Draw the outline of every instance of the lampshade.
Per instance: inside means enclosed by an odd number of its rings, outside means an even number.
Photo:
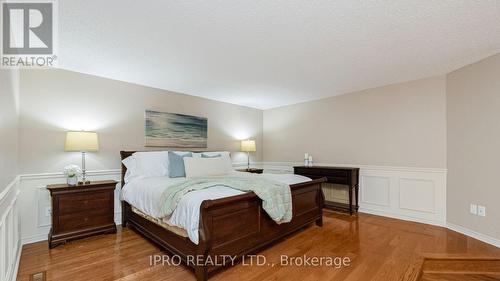
[[[241,141],[241,151],[246,152],[255,152],[256,150],[256,145],[254,140],[245,140]]]
[[[98,135],[96,132],[76,131],[70,131],[66,133],[65,151],[69,151],[92,152],[98,151],[99,149]]]

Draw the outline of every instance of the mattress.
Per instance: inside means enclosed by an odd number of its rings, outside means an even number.
[[[205,200],[211,200],[243,194],[244,192],[223,186],[217,186],[201,190],[193,191],[186,194],[182,197],[172,215],[167,217],[161,217],[162,203],[160,198],[164,191],[175,184],[185,181],[185,178],[153,177],[135,179],[124,185],[122,192],[122,198],[137,210],[151,218],[150,221],[159,221],[169,226],[183,229],[189,238],[193,243],[198,244],[199,240],[198,233],[200,209],[201,203]],[[228,175],[249,176],[260,176],[290,185],[312,180],[303,176],[291,174],[263,174],[259,175],[234,171]]]
[[[174,226],[172,226],[164,222],[160,219],[152,217],[142,212],[138,209],[132,206],[132,212],[162,227],[180,236],[188,238],[187,230]]]

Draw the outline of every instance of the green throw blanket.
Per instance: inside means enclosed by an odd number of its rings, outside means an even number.
[[[292,203],[290,187],[288,185],[267,179],[256,177],[222,176],[214,176],[210,177],[204,177],[189,179],[184,182],[171,186],[162,193],[162,202],[164,202],[162,213],[165,217],[172,214],[181,198],[186,194],[193,191],[205,189],[217,186],[223,186],[242,191],[247,192],[253,191],[262,201],[262,207],[268,213],[271,218],[279,224],[282,223],[290,222],[292,218]]]

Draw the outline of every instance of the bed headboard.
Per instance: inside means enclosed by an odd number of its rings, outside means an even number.
[[[127,169],[123,163],[121,162],[121,186],[122,188],[125,184],[125,180],[124,179]],[[122,161],[136,152],[138,151],[120,151],[121,160]],[[198,151],[198,150],[195,152],[212,152],[210,151]],[[231,153],[230,154],[231,156]]]

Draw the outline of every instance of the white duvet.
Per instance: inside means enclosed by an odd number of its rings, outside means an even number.
[[[161,213],[162,203],[160,198],[164,190],[175,184],[186,180],[186,178],[150,177],[148,178],[140,178],[132,180],[123,187],[121,198],[130,204],[149,216],[162,219],[167,224],[185,229],[189,238],[193,243],[198,244],[199,239],[198,235],[199,217],[201,203],[205,200],[215,199],[237,195],[245,193],[240,191],[223,186],[217,186],[202,190],[195,191],[188,193],[182,197],[175,210],[170,217],[165,217],[161,218]],[[291,174],[261,174],[260,176],[283,183],[290,185],[311,180],[307,177]],[[250,174],[236,171],[230,173],[233,175],[246,176],[255,176],[255,174]]]

